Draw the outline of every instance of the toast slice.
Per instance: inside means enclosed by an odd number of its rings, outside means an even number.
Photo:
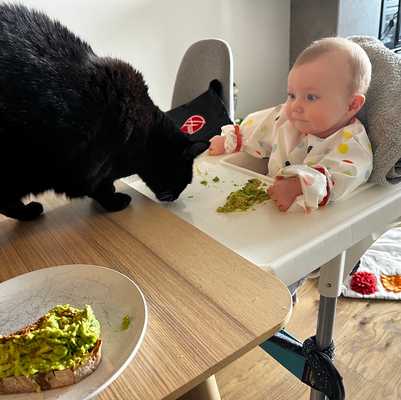
[[[0,394],[26,393],[52,389],[74,384],[80,381],[95,371],[101,360],[101,354],[102,342],[100,338],[100,326],[94,315],[90,306],[80,309],[65,305],[54,308],[34,323],[8,336],[0,336]]]

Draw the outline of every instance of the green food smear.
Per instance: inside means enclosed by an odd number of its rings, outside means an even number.
[[[126,330],[128,329],[131,322],[131,320],[129,316],[127,315],[125,315],[122,320],[121,326],[121,330]]]
[[[245,211],[251,208],[255,204],[261,203],[269,199],[269,197],[266,191],[266,186],[258,179],[254,178],[249,180],[242,188],[236,191],[230,193],[227,198],[226,203],[222,206],[217,208],[217,212],[222,213],[227,213],[237,211]]]
[[[100,323],[95,317],[91,306],[87,305],[82,309],[67,305],[57,305],[38,321],[37,326],[31,331],[22,335],[0,336],[0,379],[12,376],[25,376],[30,377],[37,373],[44,373],[54,370],[62,370],[75,367],[85,362],[100,336]]]
[[[207,182],[208,183],[206,180],[202,180],[200,183],[205,186],[207,186]]]
[[[213,183],[214,182],[216,183],[220,181],[219,177],[217,176],[216,175],[213,179]]]

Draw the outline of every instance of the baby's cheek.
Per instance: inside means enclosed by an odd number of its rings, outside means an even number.
[[[314,113],[310,116],[309,120],[313,126],[317,129],[321,129],[325,130],[326,126],[330,124],[329,123],[323,114],[318,112],[319,113]]]
[[[290,120],[291,122],[291,108],[287,101],[284,105],[284,111],[286,118]]]

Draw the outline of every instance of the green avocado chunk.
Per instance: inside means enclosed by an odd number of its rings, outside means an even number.
[[[236,211],[245,211],[251,208],[254,204],[261,203],[269,199],[269,196],[263,183],[259,179],[253,178],[255,179],[249,179],[247,183],[240,189],[229,194],[224,205],[217,208],[217,212],[222,213],[228,213]]]
[[[121,325],[121,330],[127,330],[129,327],[131,322],[131,318],[127,315],[125,315],[122,320]]]
[[[12,376],[25,376],[30,377],[37,373],[44,373],[54,370],[62,370],[75,367],[85,362],[94,346],[100,337],[100,323],[95,317],[91,306],[87,305],[81,309],[67,305],[58,305],[52,309],[36,323],[34,329],[26,332],[22,330],[16,334],[9,336],[0,336],[0,379]]]

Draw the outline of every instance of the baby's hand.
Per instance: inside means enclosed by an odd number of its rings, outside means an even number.
[[[209,155],[219,155],[225,153],[224,142],[225,144],[225,137],[220,135],[217,135],[210,139]]]
[[[275,202],[280,211],[287,211],[295,200],[298,195],[302,194],[302,188],[298,177],[292,177],[286,178],[278,176],[275,181],[273,185],[269,187],[267,191],[272,200]]]

